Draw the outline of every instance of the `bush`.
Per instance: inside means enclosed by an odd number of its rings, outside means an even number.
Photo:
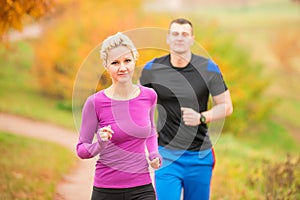
[[[201,31],[196,31],[196,38],[204,38],[201,42],[212,58],[219,66],[229,89],[230,90],[234,109],[233,113],[230,117],[226,118],[226,122],[224,128],[224,132],[230,131],[235,134],[243,134],[257,131],[262,125],[261,121],[267,119],[270,115],[272,111],[272,107],[276,104],[277,100],[268,97],[265,93],[271,81],[271,77],[269,77],[264,73],[262,64],[257,63],[250,59],[250,55],[245,48],[237,45],[235,40],[232,35],[230,35],[221,32],[216,24],[210,23],[205,28],[201,27]],[[203,22],[199,22],[198,24],[203,24]]]
[[[272,165],[269,165],[266,169],[266,180],[265,178],[266,186],[266,199],[270,200],[274,200],[274,199],[278,200],[293,199],[299,199],[300,197],[300,157],[295,157],[293,158],[292,156],[288,155],[286,161],[281,163],[277,163]]]
[[[255,168],[249,177],[248,182],[250,186],[264,192],[266,200],[277,200],[296,199],[300,199],[300,157],[294,157],[290,155],[286,155],[288,156],[284,162],[272,163],[269,161],[265,161],[260,168]]]

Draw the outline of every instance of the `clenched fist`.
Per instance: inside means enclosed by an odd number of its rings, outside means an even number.
[[[185,125],[190,126],[196,126],[200,124],[200,113],[197,112],[191,108],[181,107],[183,122],[184,120]]]
[[[102,141],[107,141],[111,139],[114,132],[111,128],[111,126],[109,125],[105,127],[100,128],[98,131],[97,131]]]
[[[158,157],[156,158],[151,161],[150,162],[150,166],[154,169],[158,169],[160,167],[161,163],[160,159]]]

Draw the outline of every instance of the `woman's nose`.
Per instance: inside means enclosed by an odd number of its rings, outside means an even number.
[[[123,62],[120,63],[120,68],[118,69],[122,70],[126,70],[126,64]]]

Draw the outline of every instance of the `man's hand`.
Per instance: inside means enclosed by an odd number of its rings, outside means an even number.
[[[190,126],[197,126],[201,123],[200,120],[200,113],[197,112],[190,108],[182,107],[181,107],[183,122],[184,120],[185,125]]]

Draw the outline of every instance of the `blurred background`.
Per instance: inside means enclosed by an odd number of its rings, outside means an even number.
[[[40,122],[44,122],[70,130],[77,136],[77,126],[72,103],[74,85],[79,84],[88,93],[92,93],[107,86],[110,82],[109,77],[103,71],[100,59],[91,60],[89,64],[94,70],[81,72],[87,82],[76,83],[78,73],[88,58],[106,37],[117,32],[129,32],[136,29],[157,28],[166,29],[173,18],[183,17],[193,21],[195,38],[198,44],[202,46],[219,66],[231,93],[235,111],[225,122],[222,133],[215,145],[217,163],[214,172],[212,186],[212,199],[300,199],[300,86],[299,82],[300,70],[300,0],[196,0],[136,0],[126,1],[118,0],[112,1],[38,0],[19,1],[1,0],[0,5],[0,113],[7,114]],[[53,199],[56,187],[63,175],[76,165],[75,155],[68,150],[55,144],[23,137],[0,130],[0,150],[2,154],[0,162],[0,199]],[[136,81],[144,62],[167,52],[158,49],[141,49],[135,77]],[[46,149],[47,159],[51,160],[48,165],[42,164],[46,156],[40,152],[41,145]],[[143,39],[156,42],[156,35],[146,34]],[[76,106],[81,109],[81,104]]]

